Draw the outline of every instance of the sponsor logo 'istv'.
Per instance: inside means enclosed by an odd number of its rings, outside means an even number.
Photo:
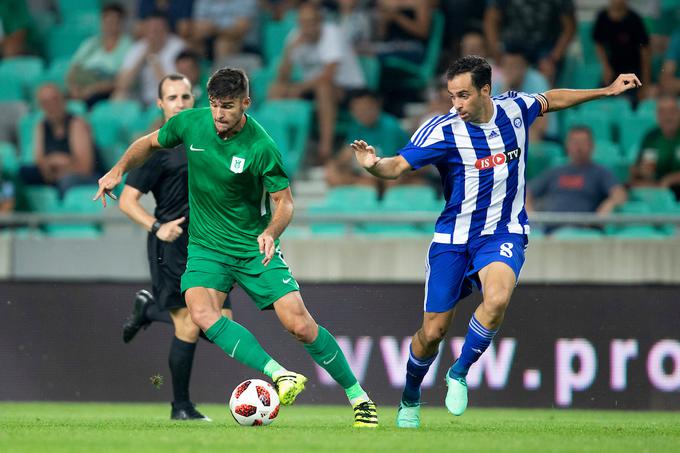
[[[521,150],[519,148],[507,151],[482,158],[478,159],[475,163],[475,167],[479,170],[487,170],[497,166],[503,165],[511,161],[519,158],[521,154]]]

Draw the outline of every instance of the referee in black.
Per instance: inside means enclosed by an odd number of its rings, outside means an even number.
[[[172,378],[174,400],[172,404],[171,419],[180,420],[211,420],[196,410],[189,396],[189,384],[195,349],[201,331],[192,321],[180,289],[180,280],[186,266],[187,256],[189,208],[188,193],[188,166],[184,144],[172,149],[158,150],[145,164],[129,173],[118,205],[125,214],[149,232],[147,245],[153,295],[143,289],[136,294],[132,314],[123,326],[123,339],[127,344],[140,329],[155,321],[167,321],[169,312],[175,331],[169,354],[169,366]],[[180,111],[194,107],[191,82],[182,74],[169,74],[159,82],[157,106],[162,110],[165,122]],[[151,190],[157,204],[153,215],[146,211],[139,202],[140,198]],[[226,298],[223,313],[232,319],[230,301]]]

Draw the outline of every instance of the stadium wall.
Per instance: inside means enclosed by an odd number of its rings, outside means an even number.
[[[539,238],[530,241],[522,277],[523,283],[574,283],[631,284],[680,283],[680,240],[650,240],[606,238],[594,240],[558,240]],[[46,279],[44,280],[145,281],[149,279],[146,258],[146,233],[130,226],[107,232],[102,238],[78,239],[35,237],[15,237],[0,243],[0,280],[3,275],[3,250],[12,250],[5,279],[25,280]],[[309,282],[371,282],[422,283],[424,276],[424,263],[431,237],[412,238],[357,236],[337,237],[317,237],[285,237],[281,247],[297,278]]]
[[[492,347],[472,369],[469,376],[471,406],[489,406],[680,410],[680,337],[677,320],[680,286],[540,285],[525,284],[517,288],[505,323]],[[121,325],[139,283],[96,283],[0,282],[0,400],[135,401],[168,401],[172,398],[166,361],[172,332],[168,325],[154,325],[125,346],[121,339]],[[318,322],[336,334],[355,372],[379,404],[396,404],[399,400],[410,333],[419,328],[423,295],[421,284],[303,284],[303,296]],[[278,361],[309,376],[310,382],[299,403],[344,403],[344,394],[323,371],[315,367],[300,345],[282,330],[272,311],[260,313],[239,290],[234,295],[235,317],[255,334]],[[191,394],[196,402],[224,402],[237,382],[258,374],[228,358],[213,345],[201,341],[197,353]],[[479,300],[477,295],[461,304],[456,320],[438,358],[425,381],[424,402],[440,406],[445,392],[443,374],[461,345],[469,315]],[[157,391],[148,379],[157,373],[165,377],[166,383]]]

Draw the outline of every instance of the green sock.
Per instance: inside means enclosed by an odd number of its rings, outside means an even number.
[[[263,373],[270,362],[276,363],[270,356],[261,346],[253,334],[240,324],[222,316],[219,320],[212,325],[205,333],[208,338],[222,349],[226,354],[240,362]]]
[[[315,341],[309,344],[304,345],[305,348],[317,364],[326,370],[334,380],[340,384],[346,390],[358,383],[358,382],[347,362],[346,358],[339,346],[335,338],[322,326],[318,326],[318,335]]]
[[[279,371],[285,371],[285,368],[283,367],[277,362],[273,359],[271,359],[266,365],[263,372],[266,375],[271,379],[273,379],[274,372],[275,373]]]

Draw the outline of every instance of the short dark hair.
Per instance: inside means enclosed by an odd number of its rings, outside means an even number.
[[[201,57],[201,55],[197,52],[193,50],[189,49],[185,49],[178,54],[175,59],[175,62],[185,59],[190,59],[196,63],[198,65],[200,65]]]
[[[125,17],[126,13],[125,9],[124,8],[121,4],[116,2],[111,2],[113,3],[108,3],[103,6],[101,11],[102,15],[108,12],[113,12],[117,13],[121,17]]]
[[[173,81],[186,80],[191,87],[191,83],[186,76],[178,73],[171,73],[164,76],[160,81],[158,85],[158,99],[163,99],[162,89],[165,81],[169,80]]]
[[[242,69],[232,68],[221,68],[211,76],[207,84],[207,89],[208,97],[216,99],[229,98],[244,98],[248,96],[249,92],[249,83],[247,75]]]
[[[468,55],[460,58],[454,61],[448,68],[446,74],[447,80],[451,80],[458,75],[470,72],[471,74],[473,84],[479,91],[485,85],[491,85],[491,67],[484,57],[474,55]]]
[[[360,89],[355,89],[348,93],[349,94],[350,102],[356,99],[368,97],[372,98],[375,100],[379,101],[382,99],[379,93],[370,89],[362,88]]]

